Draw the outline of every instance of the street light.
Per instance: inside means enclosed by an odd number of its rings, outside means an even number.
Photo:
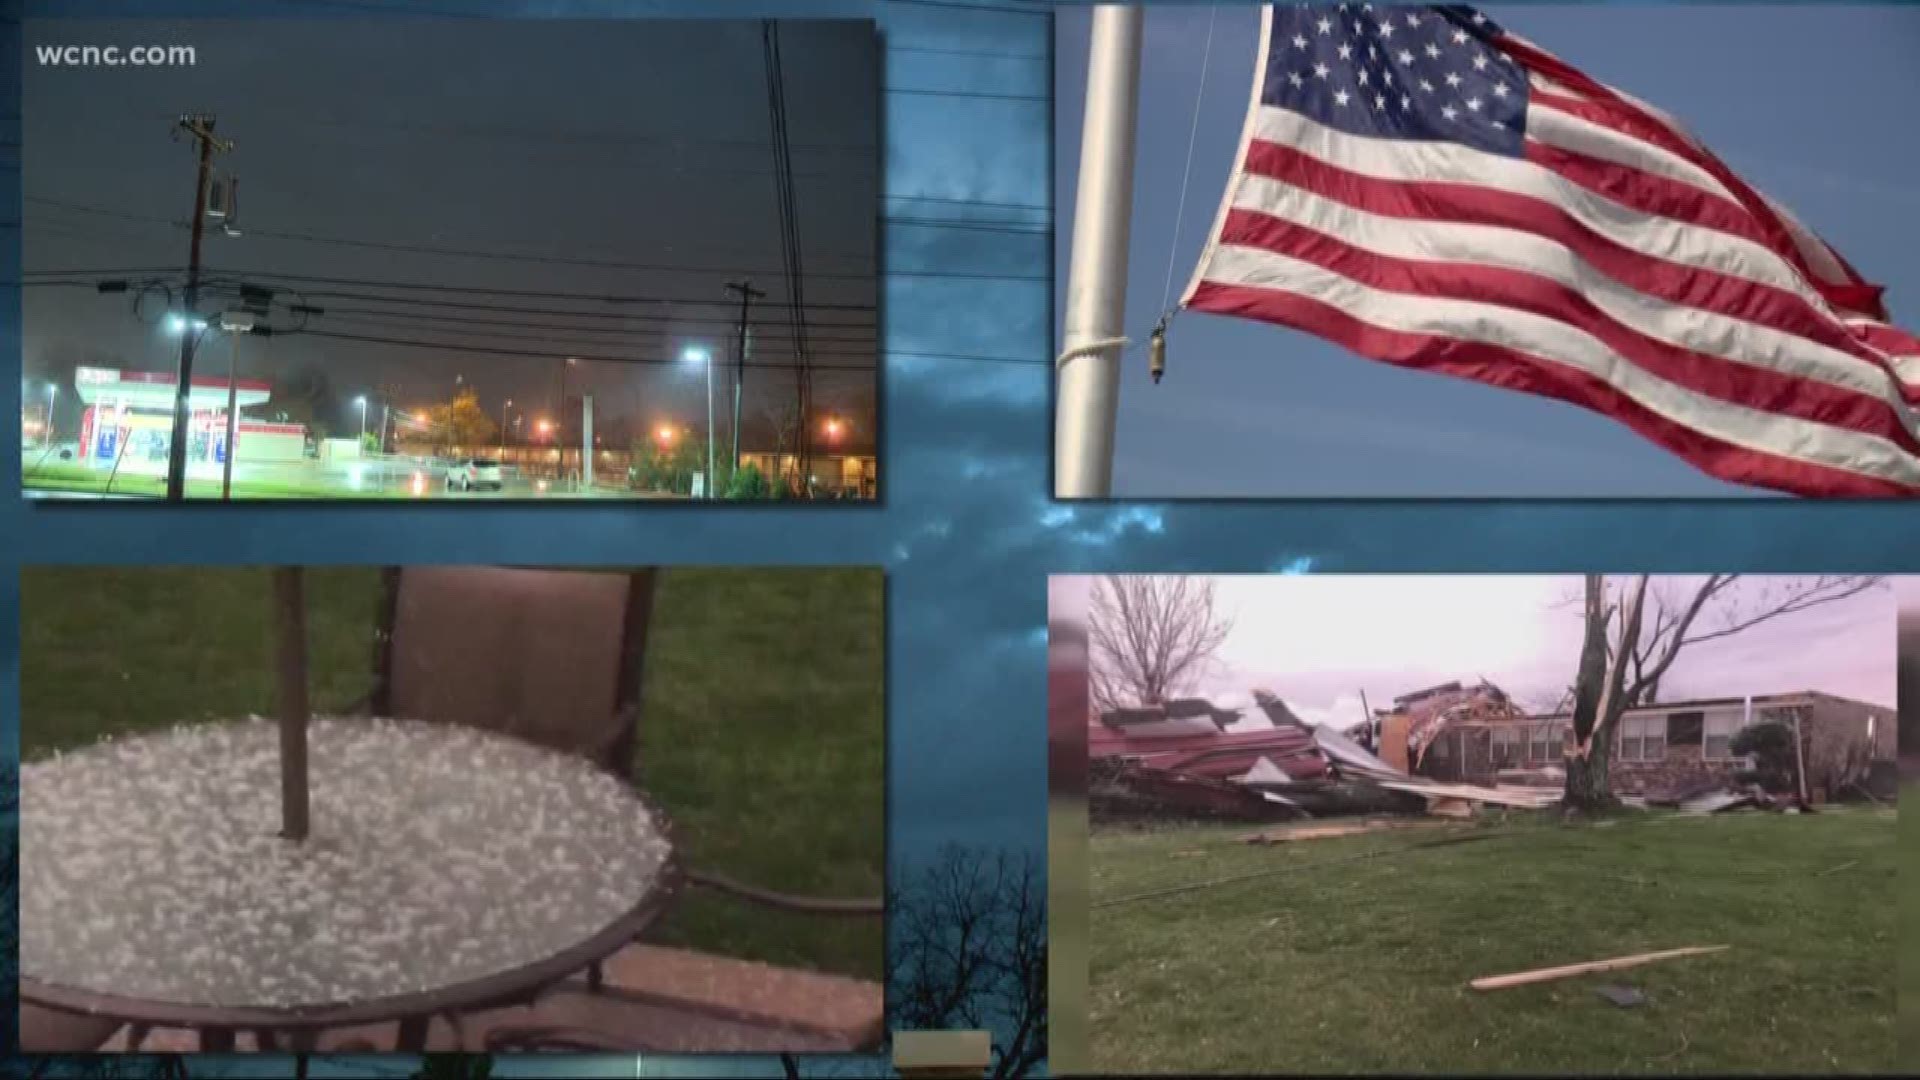
[[[834,441],[838,440],[843,429],[842,423],[838,418],[830,417],[824,422],[824,431],[829,440]]]
[[[712,381],[712,365],[710,352],[703,346],[688,346],[683,350],[682,358],[685,362],[701,364],[706,370],[706,389],[707,423],[706,428],[707,460],[703,496],[711,499],[715,483]]]
[[[367,398],[363,395],[355,398],[355,403],[359,410],[360,420],[360,445],[364,449],[365,424],[366,420]]]

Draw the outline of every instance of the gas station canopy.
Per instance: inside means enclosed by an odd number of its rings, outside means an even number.
[[[173,407],[177,377],[167,372],[128,371],[108,368],[80,367],[75,372],[76,389],[82,403],[118,405],[140,410],[154,409],[170,412]],[[225,410],[229,394],[228,379],[218,376],[194,377],[189,392],[190,411]],[[233,383],[237,406],[244,408],[266,402],[271,397],[272,383],[261,380],[238,379]]]

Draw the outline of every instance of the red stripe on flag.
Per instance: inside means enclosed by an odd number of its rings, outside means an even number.
[[[1889,324],[1873,324],[1869,325],[1853,324],[1848,328],[1871,347],[1892,355],[1920,356],[1920,337]]]
[[[1615,320],[1576,291],[1545,277],[1506,268],[1402,259],[1355,247],[1340,239],[1269,215],[1238,209],[1230,212],[1221,232],[1221,242],[1258,248],[1298,258],[1378,290],[1407,295],[1472,301],[1530,312],[1582,330],[1640,368],[1691,391],[1750,408],[1875,435],[1894,442],[1909,453],[1920,453],[1920,443],[1892,404],[1883,398],[1819,381],[1684,349],[1645,335]]]
[[[1534,234],[1563,246],[1608,277],[1648,296],[1791,334],[1884,367],[1884,359],[1845,326],[1792,291],[1713,271],[1666,262],[1641,254],[1597,233],[1560,206],[1533,197],[1478,186],[1445,182],[1385,180],[1340,169],[1290,147],[1258,140],[1249,143],[1244,171],[1275,179],[1364,211],[1388,217],[1502,227]],[[1901,390],[1911,400],[1920,401],[1920,387]]]
[[[1793,263],[1822,295],[1835,305],[1885,320],[1881,288],[1865,283],[1849,285],[1830,283],[1811,270],[1787,226],[1762,197],[1716,157],[1667,125],[1666,121],[1625,100],[1617,92],[1548,53],[1511,36],[1500,35],[1493,44],[1525,67],[1594,99],[1585,102],[1538,90],[1531,92],[1540,102],[1664,149],[1701,168],[1728,189],[1743,204],[1769,236],[1768,245]]]
[[[1651,411],[1612,385],[1570,366],[1502,347],[1441,336],[1392,331],[1367,323],[1329,304],[1290,293],[1204,281],[1197,286],[1189,306],[1199,310],[1260,320],[1317,335],[1368,358],[1409,368],[1437,372],[1502,388],[1554,398],[1611,417],[1719,479],[1814,497],[1890,498],[1915,496],[1920,491],[1889,481],[1731,445]]]
[[[1614,202],[1656,216],[1734,236],[1772,250],[1772,244],[1761,225],[1742,205],[1679,180],[1639,170],[1567,149],[1530,140],[1525,144],[1525,159]],[[1803,275],[1807,275],[1803,263],[1789,263]]]

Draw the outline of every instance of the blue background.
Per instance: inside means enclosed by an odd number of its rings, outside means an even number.
[[[1051,237],[1045,232],[885,226],[884,265],[1006,275],[1002,280],[895,278],[884,283],[886,504],[876,509],[684,510],[661,513],[631,507],[501,508],[31,506],[0,491],[0,673],[6,753],[17,754],[17,565],[41,563],[217,563],[885,564],[889,572],[890,852],[896,876],[948,842],[1040,850],[1045,836],[1044,694],[1045,578],[1051,573],[1109,570],[1208,571],[1920,571],[1915,506],[1727,501],[1687,504],[1057,504],[1050,502]],[[409,13],[513,13],[525,16],[870,16],[879,19],[885,43],[886,214],[1045,225],[1051,200],[1050,18],[1002,1],[985,10],[947,2],[638,3],[633,0],[503,3],[426,0],[403,5]],[[239,0],[46,1],[5,5],[6,17],[254,15],[270,5]],[[760,1059],[648,1059],[646,1075],[778,1075],[777,1063]],[[18,93],[6,99],[4,198],[18,221]],[[368,17],[401,3],[319,1],[271,5],[288,14]],[[579,1060],[515,1067],[513,1075],[634,1075],[633,1060],[605,1060],[589,1074]],[[9,288],[0,315],[6,350],[19,355],[19,295]],[[18,24],[10,22],[0,59],[18,88]],[[0,476],[18,477],[17,441],[0,437]],[[0,244],[6,280],[18,279],[18,242]]]

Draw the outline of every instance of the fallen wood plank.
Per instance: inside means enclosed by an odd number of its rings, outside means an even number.
[[[1476,979],[1469,983],[1472,989],[1484,991],[1549,981],[1595,972],[1614,970],[1663,960],[1725,951],[1730,946],[1718,945],[1705,947],[1690,947],[1575,964]]]
[[[1425,828],[1445,828],[1445,823],[1414,818],[1410,819],[1375,819],[1358,822],[1339,822],[1263,831],[1243,837],[1243,841],[1250,844],[1273,844],[1342,837],[1382,831]]]
[[[1551,806],[1561,799],[1558,792],[1536,790],[1520,791],[1505,791],[1472,785],[1435,782],[1418,782],[1380,779],[1373,781],[1377,786],[1391,790],[1404,791],[1434,798],[1452,798],[1503,805],[1526,809],[1541,809]]]

